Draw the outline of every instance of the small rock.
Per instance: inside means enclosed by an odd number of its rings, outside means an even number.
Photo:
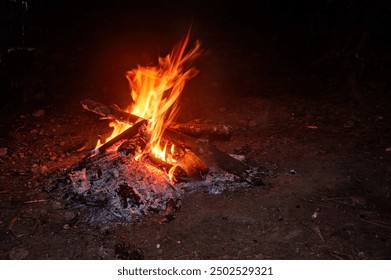
[[[33,164],[31,168],[31,172],[34,173],[47,173],[49,170],[47,166],[45,165],[43,165]]]
[[[61,141],[60,144],[61,147],[64,147],[66,143],[64,142],[66,141]]]
[[[296,170],[292,169],[288,172],[292,175],[298,174],[298,172]]]
[[[384,150],[387,152],[391,152],[391,147],[389,147]]]
[[[45,111],[44,109],[41,109],[34,111],[32,114],[33,117],[43,117],[45,115]]]
[[[65,205],[64,204],[63,202],[59,201],[53,201],[52,204],[52,208],[55,209],[63,209]]]
[[[254,127],[257,126],[257,122],[255,120],[251,120],[248,122],[248,126],[250,127]]]
[[[36,129],[32,129],[30,132],[30,134],[37,134],[38,132],[38,130]]]
[[[64,218],[66,221],[70,221],[77,217],[77,212],[72,210],[68,210],[64,212]]]
[[[6,147],[0,147],[0,157],[6,156],[8,151]]]

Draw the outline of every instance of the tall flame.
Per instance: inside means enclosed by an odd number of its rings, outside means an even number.
[[[169,54],[164,57],[159,57],[157,66],[144,67],[140,66],[126,73],[126,78],[128,79],[133,103],[125,111],[149,121],[147,128],[150,135],[150,140],[146,147],[146,151],[151,153],[159,159],[166,160],[166,147],[161,147],[161,140],[163,132],[175,117],[178,111],[178,101],[181,93],[187,81],[197,75],[198,70],[190,66],[191,62],[201,54],[201,46],[198,40],[193,48],[186,52],[186,48],[189,42],[189,33],[177,43]],[[129,127],[128,125],[110,124],[115,127],[113,133],[106,141],[114,137]]]

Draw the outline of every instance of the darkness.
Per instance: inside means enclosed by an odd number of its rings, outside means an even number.
[[[310,73],[328,81],[341,79],[350,73],[362,84],[364,78],[369,84],[378,83],[376,93],[360,93],[358,98],[384,98],[388,86],[390,34],[391,25],[389,20],[390,4],[386,1],[282,1],[244,1],[229,3],[225,1],[171,1],[167,2],[155,1],[67,1],[9,1],[2,1],[0,18],[1,82],[1,103],[4,111],[10,112],[37,103],[42,104],[66,99],[69,93],[92,90],[83,79],[92,79],[90,83],[103,83],[102,88],[115,91],[123,81],[123,72],[137,64],[154,63],[158,55],[164,55],[179,38],[183,36],[191,26],[193,38],[201,40],[206,49],[224,51],[213,52],[214,57],[221,57],[225,80],[244,79],[257,72],[268,79],[287,80],[306,84],[299,77]],[[256,77],[247,83],[245,91],[240,85],[241,94],[258,94]],[[8,52],[12,48],[18,47],[35,49],[31,51]],[[305,95],[310,90],[299,88],[296,92]],[[27,11],[23,6],[25,2],[29,5]],[[24,25],[24,36],[21,30]]]

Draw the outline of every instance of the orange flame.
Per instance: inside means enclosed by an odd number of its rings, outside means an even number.
[[[170,54],[159,58],[157,66],[149,67],[138,66],[137,68],[127,72],[126,77],[129,82],[133,104],[128,107],[126,111],[149,121],[147,129],[150,135],[150,139],[144,151],[152,153],[157,158],[167,161],[167,146],[162,147],[161,142],[162,135],[164,131],[174,119],[178,111],[178,101],[181,93],[187,81],[197,75],[198,71],[194,68],[189,66],[193,60],[199,56],[201,51],[201,46],[198,40],[192,49],[186,52],[186,48],[190,38],[189,33],[172,49]],[[109,125],[114,127],[113,133],[106,141],[114,137],[129,127],[129,125],[116,123]],[[101,144],[98,142],[97,147]]]

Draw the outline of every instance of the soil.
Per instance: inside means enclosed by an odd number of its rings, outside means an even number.
[[[341,58],[331,49],[357,48],[357,44],[346,43],[343,39],[336,40],[332,48],[319,42],[320,38],[326,42],[331,34],[340,39],[351,26],[349,21],[338,32],[327,24],[315,26],[322,35],[307,34],[311,21],[304,24],[293,15],[305,15],[301,7],[292,8],[293,12],[287,15],[268,4],[264,13],[254,18],[255,11],[248,7],[235,12],[246,14],[232,21],[233,12],[225,12],[216,6],[206,11],[200,8],[152,14],[143,6],[133,10],[117,1],[108,6],[102,1],[92,9],[85,7],[78,12],[77,4],[67,1],[66,9],[37,6],[36,14],[50,12],[51,18],[31,20],[29,40],[34,51],[21,51],[14,56],[2,54],[1,70],[2,112],[0,125],[0,259],[390,259],[391,253],[391,117],[388,76],[390,72],[391,59],[381,33],[375,24],[364,26],[370,36],[370,43],[360,51],[364,58],[358,62],[347,51]],[[80,101],[89,98],[105,103],[126,106],[130,100],[128,85],[123,73],[137,66],[152,63],[169,52],[173,45],[185,34],[192,23],[192,41],[199,38],[204,49],[202,57],[194,63],[200,74],[188,82],[182,94],[178,122],[198,119],[229,123],[233,128],[232,138],[212,141],[226,153],[244,155],[245,163],[261,171],[263,184],[227,190],[218,194],[201,191],[184,194],[179,207],[163,222],[165,212],[151,213],[137,220],[100,225],[83,222],[84,209],[74,208],[68,198],[60,196],[61,190],[53,188],[51,180],[93,149],[99,136],[109,133],[108,122],[81,108]]]

